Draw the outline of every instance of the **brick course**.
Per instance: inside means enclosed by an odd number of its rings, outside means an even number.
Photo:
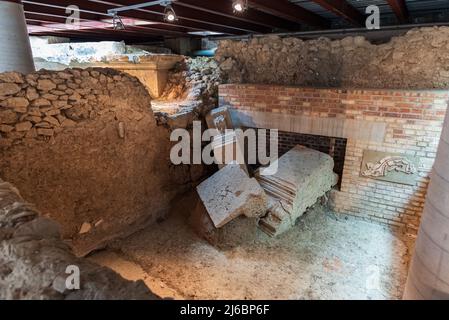
[[[340,191],[333,192],[333,208],[338,212],[356,216],[385,224],[407,228],[411,232],[416,232],[423,207],[429,179],[429,174],[434,161],[449,97],[449,91],[435,90],[410,91],[406,90],[357,90],[323,89],[250,84],[252,85],[221,85],[219,92],[221,106],[228,106],[237,111],[274,113],[295,116],[299,115],[315,118],[332,118],[358,120],[387,124],[383,141],[360,140],[352,138],[347,140],[345,161]],[[406,154],[420,158],[419,175],[414,186],[410,186],[370,179],[360,176],[360,172],[363,155],[363,150],[371,150]]]

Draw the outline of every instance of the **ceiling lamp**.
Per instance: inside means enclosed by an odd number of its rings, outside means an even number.
[[[247,0],[234,0],[232,5],[234,13],[241,13],[247,10],[248,6]]]
[[[164,17],[165,21],[170,22],[174,22],[178,20],[177,16],[172,6],[171,5],[167,5],[165,8]]]
[[[114,12],[113,21],[113,26],[114,30],[124,30],[126,29],[124,24],[121,19],[116,12],[115,14]]]
[[[116,8],[108,9],[107,14],[113,17],[113,22],[114,30],[124,30],[125,26],[122,21],[120,17],[118,16],[118,12],[121,12],[133,10],[137,10],[148,7],[153,6],[159,5],[165,7],[164,14],[164,20],[171,23],[177,21],[178,18],[172,6],[173,3],[178,0],[156,0],[153,1],[126,6]]]

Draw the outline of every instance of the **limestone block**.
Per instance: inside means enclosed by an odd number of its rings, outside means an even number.
[[[56,84],[51,81],[52,80],[45,79],[43,80],[38,80],[38,83],[37,88],[40,90],[44,91],[48,91],[52,90],[56,88]]]
[[[27,99],[20,97],[14,97],[6,100],[0,103],[1,106],[13,109],[14,111],[22,113],[26,113],[29,102]]]
[[[53,129],[40,128],[36,130],[38,135],[47,136],[53,136],[54,134],[54,133]]]
[[[0,132],[7,133],[8,133],[14,130],[14,127],[9,125],[1,124],[0,125]]]
[[[249,178],[247,174],[236,164],[229,164],[211,177],[197,186],[198,193],[216,228],[222,227],[235,218],[242,215],[254,218],[262,216],[266,213],[267,205],[267,197],[264,191],[259,184],[254,178]]]
[[[14,95],[14,94],[18,93],[21,89],[17,84],[11,83],[0,83],[0,96]]]
[[[39,95],[36,90],[37,89],[35,89],[31,87],[30,87],[28,88],[27,89],[26,94],[26,98],[30,101],[32,101],[38,98],[39,96]]]
[[[266,217],[262,218],[260,222],[261,228],[268,234],[273,236],[283,233],[294,225],[296,220],[305,213],[307,209],[315,204],[317,200],[326,194],[338,181],[338,176],[333,172],[334,162],[330,156],[321,152],[298,145],[278,159],[278,170],[274,175],[266,176],[261,175],[259,171],[256,172],[256,177],[260,184],[264,189],[270,198],[270,209]]]
[[[227,129],[234,129],[234,127],[229,110],[225,107],[221,107],[212,110],[207,114],[206,118],[207,124],[210,129],[214,128],[219,130],[222,134]]]
[[[12,124],[16,123],[17,119],[17,113],[12,110],[0,110],[0,123],[5,124]]]
[[[0,81],[5,82],[16,83],[20,84],[24,83],[23,77],[20,73],[14,72],[5,72],[0,74]]]
[[[27,131],[31,129],[32,127],[32,123],[28,121],[24,121],[26,122],[17,123],[15,127],[16,131],[20,132],[25,131]]]

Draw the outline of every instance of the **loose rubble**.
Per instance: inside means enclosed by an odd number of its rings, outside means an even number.
[[[192,123],[192,121],[204,118],[207,113],[218,105],[218,87],[221,82],[221,78],[218,66],[215,60],[211,58],[200,57],[198,58],[186,58],[184,62],[178,64],[176,68],[170,72],[168,82],[165,90],[163,94],[157,101],[153,101],[153,108],[159,124],[168,124],[170,128],[185,128]]]
[[[297,38],[270,36],[242,41],[224,40],[220,42],[215,58],[219,64],[223,80],[228,83],[255,83],[335,87],[415,89],[449,88],[449,26],[412,29],[403,36],[392,38],[390,42],[378,45],[372,44],[363,37],[349,37],[333,41],[327,38],[305,41]]]

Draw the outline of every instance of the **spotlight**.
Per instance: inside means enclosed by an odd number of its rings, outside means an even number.
[[[235,14],[236,13],[241,13],[245,11],[246,11],[247,7],[248,7],[247,0],[234,0],[232,6]]]
[[[178,20],[177,16],[172,6],[171,5],[167,5],[165,8],[165,13],[164,19],[168,22],[174,22]]]
[[[113,26],[114,30],[124,30],[126,29],[124,24],[121,19],[116,12],[115,14],[114,12],[113,19]]]

